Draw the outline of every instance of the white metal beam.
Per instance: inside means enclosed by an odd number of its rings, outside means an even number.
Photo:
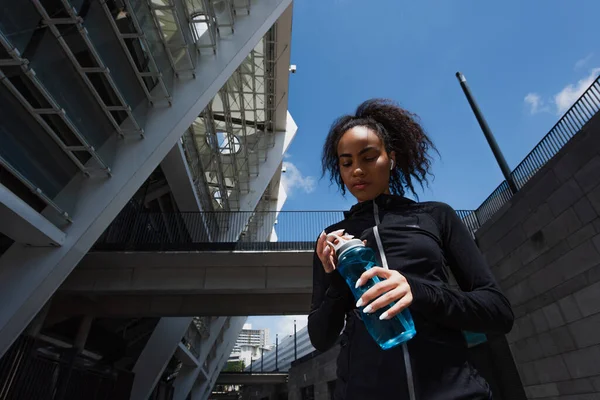
[[[225,324],[227,317],[220,317],[215,319],[210,323],[209,330],[209,337],[205,340],[201,341],[200,346],[200,354],[198,359],[199,363],[197,367],[182,368],[182,370],[174,382],[174,388],[175,390],[173,400],[185,400],[192,389],[195,385],[199,385],[206,381],[208,377],[206,372],[204,369],[204,364],[209,353],[214,346]]]
[[[208,399],[214,385],[218,377],[219,373],[227,361],[228,357],[231,352],[247,318],[248,317],[230,317],[229,326],[224,330],[223,339],[216,351],[215,357],[212,364],[209,367],[208,376],[208,380],[204,381],[198,386],[193,389],[192,394],[192,400],[203,400]]]
[[[65,229],[66,239],[61,248],[28,248],[15,243],[0,259],[0,326],[0,356],[4,353],[68,275],[110,223],[171,149],[208,103],[291,2],[291,0],[266,0],[256,3],[250,16],[238,16],[235,34],[219,41],[219,51],[215,56],[203,56],[196,68],[197,79],[190,81],[175,81],[173,89],[173,105],[168,108],[153,108],[148,115],[145,140],[119,141],[115,135],[103,146],[108,153],[113,148],[112,178],[102,181],[76,177],[59,196],[77,202],[73,215],[73,223]]]
[[[196,212],[203,211],[201,205],[200,201],[195,189],[190,169],[186,160],[182,145],[180,141],[178,141],[161,163],[161,167],[177,204],[179,211],[184,212]]]
[[[181,341],[177,347],[175,351],[175,355],[179,361],[181,361],[183,365],[193,367],[198,367],[201,365],[199,361],[185,345]]]
[[[289,112],[287,114],[286,128],[285,132],[275,132],[275,144],[272,148],[268,150],[267,159],[260,167],[258,176],[254,178],[250,181],[250,192],[240,198],[240,211],[253,211],[272,178],[280,167],[284,154],[287,150],[297,131],[297,126]]]
[[[132,386],[130,400],[147,400],[150,396],[156,384],[160,378],[165,368],[173,355],[186,331],[192,321],[192,317],[166,317],[161,319],[157,325],[144,349],[140,355],[133,369],[135,376]]]
[[[2,184],[0,184],[0,222],[0,231],[17,242],[33,246],[61,246],[65,241],[66,234],[58,228]]]
[[[272,178],[277,172],[281,165],[283,157],[289,146],[297,131],[297,126],[289,112],[287,112],[286,132],[275,132],[275,145],[267,151],[267,160],[260,165],[258,176],[254,177],[250,180],[250,191],[239,198],[239,205],[240,211],[254,211]],[[228,238],[233,237],[237,237],[242,231],[251,215],[251,213],[247,213],[246,220],[240,223],[240,215],[232,215],[232,218],[236,218],[236,224],[231,223],[230,226],[239,226],[240,232],[225,232]],[[264,136],[261,140],[268,140]]]

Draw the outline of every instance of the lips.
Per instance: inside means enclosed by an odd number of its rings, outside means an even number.
[[[354,188],[360,190],[365,189],[368,184],[367,182],[360,181],[358,182],[357,182],[352,185],[353,187]]]

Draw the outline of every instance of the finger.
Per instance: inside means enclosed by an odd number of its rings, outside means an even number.
[[[401,313],[401,312],[412,304],[413,298],[412,293],[409,292],[403,297],[394,304],[390,309],[383,313],[381,315],[379,319],[384,320],[390,319]]]
[[[323,250],[324,245],[326,238],[326,236],[325,231],[322,231],[318,239],[317,244],[316,250],[318,255],[320,255]]]
[[[334,270],[336,269],[336,266],[335,261],[333,255],[332,257],[331,255],[329,260],[331,269]]]
[[[319,254],[319,257],[323,265],[327,268],[329,268],[329,263],[331,255],[331,251],[329,247],[325,247],[321,254]]]
[[[371,303],[366,306],[363,310],[364,313],[371,313],[376,311],[389,305],[393,302],[399,301],[408,293],[408,289],[400,287],[396,287],[386,292],[377,298]]]
[[[376,299],[381,296],[388,292],[394,290],[398,286],[397,282],[390,280],[385,280],[376,284],[364,293],[361,297],[357,302],[356,307],[363,307],[369,304],[372,300]]]
[[[379,267],[373,267],[363,273],[356,283],[355,288],[357,288],[361,286],[371,279],[376,276],[386,279],[390,276],[390,270]]]

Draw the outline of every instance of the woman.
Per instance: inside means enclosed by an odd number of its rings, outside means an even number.
[[[341,117],[332,126],[325,142],[322,161],[324,174],[327,170],[344,194],[346,189],[359,201],[345,215],[344,220],[326,229],[317,242],[314,259],[313,294],[308,326],[311,341],[316,350],[325,351],[335,344],[342,330],[335,399],[345,400],[414,399],[422,400],[491,399],[491,393],[487,383],[468,362],[467,347],[462,331],[508,333],[511,329],[514,317],[509,302],[502,293],[466,227],[448,205],[436,202],[418,203],[403,197],[406,189],[414,194],[414,184],[426,185],[430,166],[428,151],[434,146],[412,114],[386,100],[369,100],[358,107],[355,115]],[[326,242],[325,234],[341,230],[363,240],[379,254],[383,265],[366,271],[359,280],[363,284],[375,276],[385,279],[370,289],[356,302],[344,280],[335,269],[335,256]],[[395,301],[386,318],[391,318],[408,306],[412,314],[418,334],[407,343],[407,352],[400,346],[382,351],[368,333],[361,319],[361,313],[374,311]],[[453,289],[448,282],[451,273],[462,290]],[[381,246],[377,246],[376,233],[380,236]]]

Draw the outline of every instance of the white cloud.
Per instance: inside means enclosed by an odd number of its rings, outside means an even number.
[[[291,162],[284,161],[283,166],[287,172],[282,173],[282,183],[288,193],[292,193],[296,189],[300,189],[306,193],[310,193],[314,191],[316,186],[316,179],[311,176],[304,176],[300,170]]]
[[[595,53],[590,53],[585,57],[581,59],[576,62],[574,67],[576,70],[582,68],[586,65],[587,65],[589,61],[590,61],[594,54]]]
[[[571,106],[593,82],[600,73],[600,68],[595,68],[591,70],[589,75],[579,81],[575,84],[570,84],[566,86],[558,93],[554,97],[554,102],[556,106],[556,114],[561,115],[571,107]]]
[[[279,334],[279,338],[280,342],[284,338],[289,335],[293,335],[294,329],[294,320],[296,320],[296,327],[298,332],[307,325],[307,315],[288,315],[279,317],[275,333]],[[270,341],[274,341],[275,337],[272,337]]]
[[[524,101],[530,108],[530,113],[533,114],[544,111],[549,111],[547,107],[544,105],[544,101],[539,94],[535,93],[529,93],[525,96]]]

